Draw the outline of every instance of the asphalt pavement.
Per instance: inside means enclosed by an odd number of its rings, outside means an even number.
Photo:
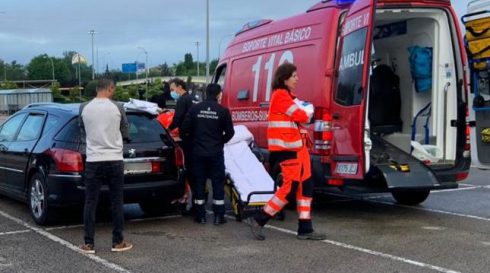
[[[421,205],[413,207],[397,205],[389,194],[362,195],[354,198],[337,195],[322,195],[317,197],[313,212],[315,230],[327,233],[328,239],[320,242],[300,241],[295,238],[297,223],[295,210],[287,210],[285,221],[273,220],[266,230],[267,240],[255,241],[245,223],[236,222],[231,216],[226,226],[211,225],[212,215],[208,215],[208,225],[194,224],[191,218],[182,216],[176,211],[160,217],[148,217],[143,214],[137,205],[126,205],[126,238],[134,244],[134,249],[124,253],[110,253],[111,235],[110,217],[106,211],[99,212],[96,236],[96,255],[84,255],[76,249],[82,243],[83,231],[81,224],[81,212],[77,210],[61,211],[59,223],[49,227],[37,227],[31,219],[26,205],[5,197],[0,197],[0,272],[230,272],[446,272],[490,272],[490,182],[488,178],[490,172],[472,168],[470,178],[464,181],[457,190],[451,190],[432,192],[428,200]]]

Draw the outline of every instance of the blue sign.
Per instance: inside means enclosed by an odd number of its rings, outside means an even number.
[[[135,63],[124,63],[126,64],[122,64],[122,72],[125,73],[133,73],[137,72],[137,64]]]
[[[137,63],[137,66],[138,70],[144,70],[145,68],[145,63]]]

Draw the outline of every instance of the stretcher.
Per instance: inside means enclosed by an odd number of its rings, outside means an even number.
[[[235,132],[234,137],[224,146],[225,168],[226,173],[225,192],[230,199],[233,213],[237,221],[240,221],[266,204],[272,197],[275,191],[275,183],[263,165],[263,160],[257,149],[254,149],[254,141],[253,136],[249,130],[243,125],[234,126]]]

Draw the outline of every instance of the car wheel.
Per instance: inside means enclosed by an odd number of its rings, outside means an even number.
[[[47,201],[48,194],[45,179],[39,173],[35,173],[30,180],[28,194],[28,202],[31,215],[33,219],[36,223],[40,225],[46,225],[49,221],[48,215],[49,209]]]
[[[419,191],[408,191],[392,192],[392,195],[397,202],[404,205],[417,205],[425,201],[428,197],[431,191],[427,190],[421,190]]]
[[[148,201],[143,201],[138,203],[142,211],[147,215],[156,216],[165,214],[170,212],[174,210],[175,208],[170,202],[166,202]]]

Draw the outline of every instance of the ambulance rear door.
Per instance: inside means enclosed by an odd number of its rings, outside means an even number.
[[[344,179],[362,179],[368,168],[369,152],[370,148],[369,132],[365,126],[367,111],[367,95],[369,86],[370,62],[375,5],[375,0],[355,0],[350,6],[346,6],[347,10],[339,28],[339,42],[337,50],[336,69],[337,73],[331,106],[333,139],[332,144],[332,177]]]

